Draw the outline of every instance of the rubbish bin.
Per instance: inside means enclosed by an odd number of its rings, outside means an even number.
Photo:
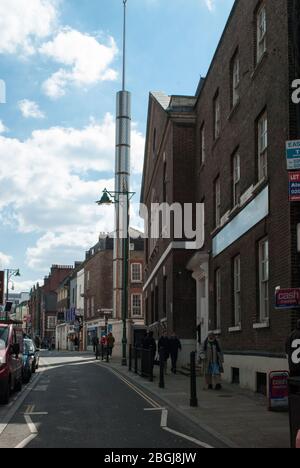
[[[291,443],[291,447],[296,449],[296,441],[298,432],[300,429],[300,377],[293,377],[289,379],[289,409],[290,421]]]

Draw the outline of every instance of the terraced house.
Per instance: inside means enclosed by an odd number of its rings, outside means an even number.
[[[152,202],[205,203],[205,244],[201,250],[193,250],[185,239],[180,243],[159,238],[148,240],[146,256],[145,304],[149,326],[161,328],[164,324],[187,340],[188,348],[197,335],[199,343],[204,341],[209,330],[214,330],[219,336],[225,351],[225,372],[227,380],[263,393],[267,391],[267,374],[273,370],[284,370],[287,366],[284,343],[300,313],[296,310],[275,310],[275,289],[300,287],[300,260],[297,245],[297,226],[300,221],[300,204],[288,201],[288,175],[285,152],[286,141],[300,139],[300,106],[292,100],[292,84],[300,75],[300,6],[298,0],[236,0],[205,80],[201,79],[195,97],[167,96],[161,93],[151,93],[150,100],[142,195],[142,202],[148,206]]]

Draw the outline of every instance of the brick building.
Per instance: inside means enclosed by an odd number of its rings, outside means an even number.
[[[113,308],[113,249],[114,239],[108,236],[104,238],[100,236],[99,241],[96,245],[87,252],[85,261],[83,265],[84,269],[84,322],[85,349],[92,349],[92,343],[94,336],[100,337],[103,333],[111,331],[114,336],[116,341],[114,355],[121,355],[121,347],[123,328],[123,323],[115,314]],[[144,255],[144,241],[137,232],[131,230],[133,235],[130,241],[128,299],[128,318],[127,323],[129,340],[131,341],[131,333],[136,329],[144,326],[143,305],[142,299],[143,287]]]
[[[55,332],[57,321],[57,290],[62,281],[71,274],[75,267],[70,266],[52,265],[49,276],[45,277],[43,286],[36,285],[32,289],[30,294],[29,305],[30,314],[32,318],[33,335],[40,338],[43,341],[48,341],[55,338]]]
[[[159,241],[146,250],[146,272],[145,299],[150,325],[159,315],[163,297],[167,297],[167,317],[173,317],[171,325],[179,335],[187,335],[187,323],[193,339],[197,326],[199,339],[202,343],[211,328],[219,335],[226,355],[225,378],[255,390],[265,392],[267,388],[267,375],[270,370],[286,368],[284,349],[285,339],[293,327],[299,311],[275,311],[274,293],[277,287],[300,287],[300,264],[297,249],[297,227],[300,217],[300,204],[288,202],[288,178],[285,156],[286,140],[300,139],[300,106],[291,101],[291,83],[299,77],[300,6],[297,0],[236,0],[205,80],[201,80],[197,93],[194,107],[190,108],[191,126],[184,130],[179,142],[175,130],[168,132],[171,122],[172,105],[177,98],[162,97],[156,100],[165,101],[165,108],[157,105],[152,94],[150,101],[142,201],[161,200],[165,197],[158,191],[170,186],[175,194],[171,201],[184,202],[184,197],[205,205],[205,243],[202,249],[193,253],[186,250],[180,252],[183,262],[174,258],[179,252]],[[188,303],[181,312],[179,304],[182,299],[174,282],[164,292],[164,282],[168,283],[168,264],[171,260],[184,276],[184,287],[196,300],[196,304]],[[168,161],[176,158],[175,153],[182,147],[181,172],[168,170]],[[176,193],[176,187],[185,188],[186,193]],[[194,150],[187,144],[193,137],[195,146]],[[151,258],[157,249],[157,260]],[[195,292],[190,284],[194,278]]]
[[[147,207],[148,217],[146,227],[151,235],[152,226],[151,205],[157,203],[167,203],[171,205],[175,203],[195,203],[195,194],[194,178],[196,151],[196,118],[194,110],[196,102],[196,97],[174,96],[170,97],[160,93],[150,93],[144,168],[141,196],[141,203]],[[149,235],[145,242],[145,283],[144,287],[145,313],[147,325],[155,333],[156,339],[166,328],[170,334],[173,330],[180,336],[184,348],[183,359],[187,360],[189,351],[194,348],[196,328],[195,312],[196,306],[196,285],[186,267],[191,254],[186,248],[185,238],[176,238],[173,225],[170,234],[170,238],[163,238],[162,233],[164,226],[161,226],[160,234],[156,237]]]

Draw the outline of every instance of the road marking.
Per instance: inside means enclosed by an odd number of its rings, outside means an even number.
[[[24,449],[30,442],[36,438],[38,434],[32,434],[25,439],[19,444],[14,448],[16,449]]]
[[[161,427],[165,429],[167,427],[168,411],[169,410],[164,409],[162,410],[161,423]]]
[[[107,368],[128,386],[138,394],[153,407],[145,410],[150,411],[162,411],[162,413],[160,425],[162,429],[179,437],[188,440],[196,445],[206,449],[213,449],[213,447],[197,439],[191,437],[187,435],[176,431],[167,427],[168,413],[167,409],[163,408],[159,405],[141,390],[137,388],[134,384],[130,382],[125,378],[117,371],[111,368]]]
[[[48,412],[32,412],[30,413],[25,413],[22,415],[27,416],[45,416],[49,414]]]
[[[0,425],[0,437],[3,432],[4,432],[8,425],[15,415],[23,403],[34,388],[38,383],[42,375],[42,370],[32,382],[31,384],[27,386],[18,398],[14,403],[12,407],[9,407],[9,410],[4,417],[4,421]]]
[[[32,435],[33,434],[37,434],[38,432],[38,431],[30,416],[31,415],[25,415],[25,420],[29,429]]]
[[[153,400],[141,390],[139,389],[126,379],[120,374],[116,371],[110,368],[108,369],[121,380],[128,386],[138,394],[145,400],[154,408],[160,408],[160,405],[156,402]]]
[[[171,433],[175,435],[190,441],[191,442],[203,448],[208,449],[213,449],[213,447],[207,444],[196,439],[179,432],[176,431],[167,427],[162,428],[166,431]]]
[[[48,389],[48,385],[40,385],[35,387],[33,391],[38,392],[46,392]]]

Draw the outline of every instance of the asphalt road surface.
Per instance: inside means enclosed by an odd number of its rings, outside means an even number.
[[[156,398],[111,368],[109,364],[97,362],[92,356],[76,353],[54,353],[46,352],[42,354],[40,370],[22,393],[16,396],[8,407],[0,406],[0,448],[110,448],[193,449],[217,447],[221,444],[180,414],[167,408]]]

